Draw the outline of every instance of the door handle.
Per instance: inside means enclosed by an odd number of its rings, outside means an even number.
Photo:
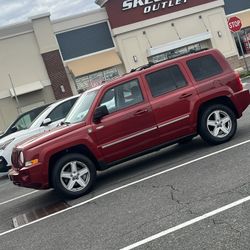
[[[180,99],[184,99],[189,97],[192,96],[192,93],[186,93],[182,94],[179,98]]]
[[[134,114],[137,116],[143,115],[144,113],[148,112],[148,109],[142,109],[144,110],[139,110]]]

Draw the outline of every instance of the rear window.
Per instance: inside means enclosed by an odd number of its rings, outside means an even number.
[[[207,55],[197,58],[193,59],[188,61],[187,64],[195,80],[200,81],[211,77],[219,74],[223,72],[223,71],[220,65],[215,58],[211,55]]]
[[[180,69],[177,65],[173,65],[175,66],[168,67],[155,72],[147,75],[146,77],[151,93],[153,97],[156,97],[175,90],[183,87],[187,85],[187,83]]]

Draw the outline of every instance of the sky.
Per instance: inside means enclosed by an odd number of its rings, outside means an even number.
[[[46,12],[51,12],[51,19],[54,20],[63,17],[70,16],[90,10],[99,8],[99,6],[95,4],[95,0],[0,0],[1,11],[0,14],[0,26],[4,26],[24,21],[27,21],[29,17]]]

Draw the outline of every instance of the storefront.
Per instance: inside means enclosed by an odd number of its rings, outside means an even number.
[[[238,32],[238,35],[235,33],[233,33],[234,38],[236,46],[237,46],[238,53],[241,57],[242,55],[242,51],[239,42],[238,36],[239,35],[242,48],[243,48],[243,52],[246,57],[250,56],[250,9],[246,10],[245,10],[228,15],[228,19],[229,18],[233,16],[236,16],[241,20],[242,24],[242,26],[241,31]]]
[[[236,47],[227,26],[227,21],[224,9],[224,1],[220,0],[171,0],[167,1],[151,0],[96,0],[97,4],[106,9],[113,35],[125,66],[127,72],[150,61],[156,62],[173,58],[181,54],[206,48],[217,48],[232,62],[237,59],[237,52]]]
[[[109,81],[124,73],[124,67],[119,55],[118,50],[115,44],[114,38],[112,37],[107,14],[104,9],[99,9],[82,15],[69,18],[64,18],[53,23],[53,27],[55,31],[55,35],[59,45],[62,58],[65,66],[69,73],[69,77],[73,80],[76,88],[78,92],[82,92],[88,89]]]
[[[149,62],[157,62],[175,57],[181,54],[206,48],[217,48],[226,56],[234,68],[239,68],[239,57],[236,44],[227,26],[227,19],[225,13],[223,0],[95,0],[102,8],[77,15],[64,18],[54,21],[50,21],[50,13],[45,13],[31,18],[27,21],[6,27],[0,29],[0,48],[1,52],[0,65],[0,130],[4,129],[20,112],[29,110],[34,107],[84,91],[97,85],[105,83],[117,77]],[[249,11],[246,15],[242,13],[243,27],[241,37],[247,56],[249,53]],[[9,112],[4,112],[7,105]],[[19,103],[15,101],[17,96]]]

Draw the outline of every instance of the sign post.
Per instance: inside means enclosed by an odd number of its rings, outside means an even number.
[[[236,33],[237,35],[238,40],[240,48],[243,58],[246,68],[247,71],[249,71],[249,70],[246,60],[243,48],[241,42],[241,40],[239,34],[240,29],[241,31],[242,24],[241,20],[238,17],[234,16],[232,17],[230,17],[228,21],[228,26],[231,32]]]

